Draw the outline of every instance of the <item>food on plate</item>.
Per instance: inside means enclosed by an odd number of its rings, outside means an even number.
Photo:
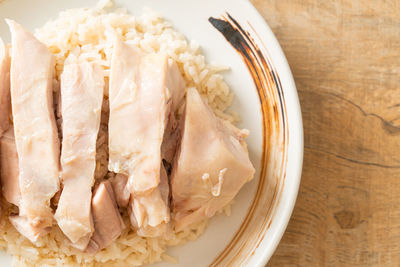
[[[94,192],[92,202],[92,207],[94,226],[95,230],[86,248],[86,252],[92,255],[98,251],[108,246],[119,237],[122,231],[125,226],[118,209],[115,199],[113,190],[109,180],[101,182]]]
[[[144,54],[135,47],[117,40],[115,44],[111,63],[110,74],[109,99],[110,106],[109,129],[109,170],[126,175],[128,178],[126,186],[131,195],[129,207],[132,224],[138,230],[147,226],[156,227],[161,224],[169,222],[169,210],[166,204],[162,200],[158,187],[160,182],[161,164],[161,148],[167,115],[168,88],[164,85],[165,70],[167,63],[167,55]],[[147,210],[153,208],[153,202],[158,209]]]
[[[182,138],[172,168],[171,183],[173,208],[177,230],[182,229],[188,225],[213,216],[219,210],[228,204],[234,197],[243,185],[253,177],[255,171],[248,157],[247,147],[243,139],[247,136],[247,132],[238,129],[229,123],[224,122],[215,116],[210,108],[204,103],[196,89],[191,88],[187,91],[185,111],[181,126]]]
[[[60,88],[61,98],[62,132],[61,169],[60,176],[63,186],[57,208],[54,217],[57,222],[59,227],[74,245],[78,249],[84,250],[87,246],[94,230],[93,226],[91,210],[92,188],[94,181],[96,162],[96,142],[100,125],[101,110],[103,100],[104,82],[103,71],[100,66],[85,62],[83,63],[69,63],[65,65],[61,78]]]
[[[244,139],[250,132],[234,127],[238,117],[227,111],[233,97],[219,72],[222,68],[207,64],[196,43],[188,41],[155,13],[148,11],[137,18],[120,9],[109,12],[110,2],[102,1],[98,7],[68,10],[61,13],[58,18],[47,23],[33,35],[13,20],[7,20],[12,36],[10,47],[0,43],[0,103],[9,103],[11,90],[11,108],[6,105],[0,107],[0,154],[2,193],[4,200],[0,246],[12,254],[16,265],[32,266],[45,265],[88,266],[137,266],[163,260],[173,260],[166,252],[168,248],[195,239],[204,232],[209,219],[217,213],[229,208],[231,202],[245,183],[252,179],[254,172]]]
[[[126,186],[127,181],[128,177],[126,175],[120,174],[116,174],[115,176],[110,179],[115,196],[118,207],[125,208],[128,206],[129,201],[130,197],[130,193]]]
[[[185,83],[180,75],[174,62],[169,63],[167,54],[144,54],[135,46],[123,43],[120,39],[116,39],[111,63],[110,74],[109,99],[110,105],[109,130],[109,170],[127,176],[126,188],[130,192],[131,196],[128,210],[132,224],[136,228],[139,235],[146,236],[157,236],[165,233],[166,227],[170,220],[170,211],[168,205],[169,187],[162,161],[161,149],[171,112],[184,95]]]
[[[51,230],[53,218],[53,212],[50,206],[50,200],[59,189],[59,143],[54,114],[52,90],[55,63],[54,58],[45,45],[40,42],[20,25],[11,20],[7,20],[12,36],[11,69],[10,73],[11,81],[11,97],[14,131],[19,163],[19,185],[21,194],[19,204],[19,214],[10,217],[11,222],[21,234],[34,242],[41,236]]]
[[[15,141],[14,134],[14,130],[11,126],[3,135],[0,140],[0,162],[1,170],[0,177],[3,195],[6,201],[15,205],[19,207],[20,198],[19,177],[19,173],[18,156]]]

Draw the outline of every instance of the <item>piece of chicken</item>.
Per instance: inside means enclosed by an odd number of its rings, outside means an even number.
[[[127,180],[127,176],[122,174],[118,174],[110,180],[115,194],[116,201],[119,207],[128,208],[128,213],[133,227],[140,236],[154,237],[163,235],[168,233],[169,226],[168,223],[170,219],[169,208],[169,189],[168,178],[164,166],[162,166],[159,186],[150,193],[143,196],[131,197],[131,203],[129,203],[130,198],[130,194],[126,186]]]
[[[127,175],[128,179],[127,187],[130,193],[141,194],[150,192],[159,185],[161,154],[161,145],[167,120],[168,103],[171,94],[165,85],[165,71],[168,65],[166,56],[159,54],[144,55],[135,47],[118,40],[115,44],[111,65],[109,93],[110,108],[109,127],[109,170]]]
[[[110,181],[112,185],[115,195],[116,201],[119,207],[121,207],[126,208],[128,205],[130,197],[130,193],[127,188],[126,186],[128,178],[126,175],[120,174],[116,174],[115,177],[111,178]]]
[[[78,248],[85,249],[91,237],[93,230],[91,215],[91,202],[92,194],[91,189],[94,182],[94,176],[96,164],[96,142],[99,129],[104,87],[104,80],[103,71],[100,66],[85,62],[65,65],[61,78],[60,90],[61,92],[61,110],[63,121],[63,135],[61,157],[61,168],[62,166],[61,179],[63,184],[63,188],[55,215],[56,220],[63,233],[69,238],[72,243],[79,243]]]
[[[93,195],[92,202],[92,210],[94,225],[95,230],[86,249],[87,253],[92,255],[101,249],[105,248],[118,238],[125,227],[121,217],[116,203],[112,186],[109,180],[107,180],[99,184],[95,191]]]
[[[0,148],[1,176],[2,192],[4,197],[8,202],[13,204],[19,207],[20,200],[19,173],[18,156],[14,136],[14,130],[11,126],[3,135],[0,140]]]
[[[19,207],[21,195],[19,185],[19,175],[18,156],[14,136],[14,130],[12,126],[3,134],[0,140],[1,175],[2,192],[5,199],[10,203],[11,203]],[[16,229],[26,237],[33,242],[36,241],[38,236],[46,234],[51,229],[48,227],[44,228],[32,226],[24,216],[13,215],[9,217],[9,219]]]
[[[20,232],[33,227],[46,228],[51,227],[53,219],[52,211],[50,207],[50,200],[59,189],[59,143],[53,107],[52,85],[55,66],[55,60],[45,45],[38,41],[34,36],[12,20],[6,20],[10,28],[12,39],[11,72],[11,98],[15,137],[19,161],[19,181],[21,196],[19,207],[19,215],[26,218],[17,221],[31,225],[24,227],[19,227]],[[30,240],[36,240],[44,231],[38,231]],[[27,233],[21,232],[26,237]]]
[[[110,90],[109,148],[110,152],[109,165],[110,170],[128,177],[126,186],[131,194],[130,211],[132,225],[143,235],[161,233],[158,229],[149,229],[169,222],[170,218],[169,213],[168,198],[163,197],[165,190],[169,195],[169,188],[167,180],[160,182],[160,175],[166,173],[162,164],[162,146],[166,129],[174,129],[173,125],[169,126],[171,112],[176,110],[184,94],[185,82],[181,76],[178,68],[174,62],[168,62],[167,56],[163,54],[154,54],[144,55],[135,47],[117,40],[114,49],[111,67]],[[174,148],[169,144],[166,150],[170,151]]]
[[[11,106],[10,99],[10,60],[7,48],[4,44],[0,37],[0,138],[4,132],[9,128],[9,124],[10,104]]]
[[[196,89],[190,88],[187,93],[184,120],[181,125],[182,139],[174,160],[171,177],[171,184],[174,219],[176,223],[175,227],[178,231],[190,224],[212,216],[231,201],[245,183],[252,179],[255,171],[249,159],[247,149],[243,139],[246,133],[217,118],[209,107],[204,103]]]
[[[155,237],[167,234],[170,219],[169,198],[169,187],[168,178],[164,166],[161,166],[160,183],[157,188],[150,193],[142,196],[132,196],[128,211],[132,225],[137,230],[138,236]]]
[[[37,241],[38,237],[43,236],[50,232],[51,228],[52,227],[40,227],[34,226],[30,223],[26,217],[17,215],[11,215],[10,217],[9,215],[9,220],[14,227],[19,232],[33,243]]]

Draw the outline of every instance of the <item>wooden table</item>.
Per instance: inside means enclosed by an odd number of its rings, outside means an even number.
[[[252,0],[254,4],[268,23],[277,37],[289,61],[299,93],[303,116],[305,144],[303,174],[297,202],[287,230],[268,266],[400,266],[400,1],[364,0],[319,1],[311,0]]]

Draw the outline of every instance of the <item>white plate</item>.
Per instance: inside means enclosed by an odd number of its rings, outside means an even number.
[[[244,186],[236,198],[231,217],[219,216],[213,218],[205,233],[197,240],[169,250],[170,254],[179,258],[179,264],[173,267],[184,266],[263,266],[272,255],[286,227],[296,199],[301,173],[303,149],[303,138],[301,113],[295,86],[287,61],[275,37],[265,22],[252,5],[246,0],[206,0],[200,1],[190,0],[118,0],[116,5],[126,7],[131,13],[139,15],[144,7],[149,7],[163,16],[173,24],[176,29],[201,45],[208,62],[214,61],[230,67],[231,71],[225,74],[225,78],[236,96],[232,109],[238,112],[242,119],[241,127],[249,129],[251,133],[247,140],[251,159],[257,170],[255,179]],[[45,23],[48,19],[57,17],[58,12],[69,8],[84,7],[93,7],[97,0],[4,0],[0,5],[0,36],[6,41],[10,41],[10,35],[3,18],[12,18],[31,31]],[[225,18],[230,23],[220,24],[229,27],[235,23],[226,14],[231,15],[244,30],[242,34],[236,32],[235,36],[251,36],[249,40],[242,39],[251,47],[245,52],[251,55],[258,47],[260,54],[248,62],[250,69],[254,66],[252,74],[243,57],[209,21],[210,16],[219,19]],[[11,266],[11,257],[1,252],[0,257],[0,266]],[[165,263],[158,263],[153,266],[171,266]],[[259,82],[257,87],[254,82]]]

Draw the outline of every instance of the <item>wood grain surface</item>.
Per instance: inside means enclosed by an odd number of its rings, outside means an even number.
[[[305,0],[251,0],[268,23],[277,37],[287,57],[294,76],[299,94],[303,116],[305,144],[303,174],[297,202],[285,235],[268,266],[400,266],[400,1],[366,0],[340,0],[327,1]]]

